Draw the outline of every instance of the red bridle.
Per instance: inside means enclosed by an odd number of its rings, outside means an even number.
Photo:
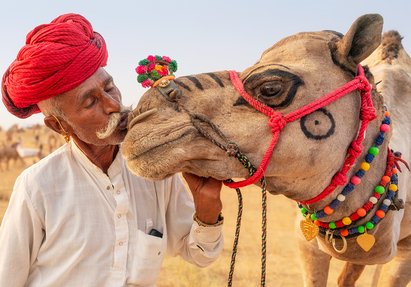
[[[318,201],[324,198],[332,192],[339,186],[345,184],[347,180],[346,174],[354,163],[362,151],[362,143],[369,122],[376,118],[376,113],[371,98],[371,86],[364,75],[364,71],[361,65],[358,65],[358,75],[351,81],[339,88],[296,110],[284,115],[277,111],[251,97],[245,90],[242,82],[236,71],[229,71],[231,81],[238,92],[249,104],[262,113],[269,117],[268,125],[270,126],[273,136],[270,144],[259,166],[254,174],[250,177],[242,181],[236,182],[224,182],[225,185],[232,188],[240,188],[257,182],[262,178],[271,158],[282,129],[290,122],[297,120],[323,107],[356,90],[360,90],[361,100],[361,107],[360,116],[361,124],[357,136],[352,142],[349,148],[342,168],[333,177],[330,184],[318,195],[311,199],[299,202],[303,204],[310,204]]]

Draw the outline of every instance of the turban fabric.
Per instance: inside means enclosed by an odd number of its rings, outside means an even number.
[[[49,24],[39,25],[27,34],[26,42],[19,52],[16,58],[7,69],[2,79],[2,100],[9,112],[20,118],[26,118],[35,113],[40,112],[37,103],[68,91],[78,86],[96,72],[98,68],[106,65],[108,55],[106,45],[102,36],[94,31],[89,21],[79,14],[66,14],[58,17]]]

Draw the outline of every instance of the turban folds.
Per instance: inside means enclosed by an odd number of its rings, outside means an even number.
[[[89,21],[79,14],[66,14],[58,17],[49,24],[39,25],[27,34],[25,46],[21,48],[16,58],[7,69],[2,79],[2,100],[9,112],[21,118],[26,118],[35,113],[40,112],[37,103],[68,91],[78,86],[96,72],[98,68],[106,65],[108,56],[106,45],[102,36],[94,31]]]

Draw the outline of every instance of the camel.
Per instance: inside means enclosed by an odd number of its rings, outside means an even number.
[[[335,31],[303,32],[284,38],[265,51],[257,63],[241,72],[225,71],[179,77],[148,90],[142,97],[129,119],[129,129],[121,151],[133,173],[147,178],[160,179],[179,172],[189,172],[205,177],[212,177],[223,180],[241,179],[227,186],[236,187],[261,183],[264,175],[267,190],[273,194],[282,194],[297,202],[302,214],[297,223],[305,286],[326,286],[330,259],[334,257],[347,262],[338,279],[339,286],[353,286],[366,265],[385,264],[381,271],[380,286],[406,286],[411,279],[411,206],[407,199],[411,192],[410,175],[401,162],[411,161],[410,102],[411,60],[400,45],[385,54],[385,60],[377,57],[385,49],[381,42],[383,19],[379,14],[367,14],[358,18],[344,35]],[[375,51],[368,63],[375,76],[366,68],[359,65]],[[386,265],[392,269],[385,271]]]
[[[17,150],[20,143],[18,142],[14,142],[13,144],[7,145],[3,144],[3,145],[0,149],[0,168],[2,171],[1,162],[5,162],[6,170],[9,170],[10,163],[12,160],[16,163],[19,162],[21,166],[25,166],[25,162],[23,158],[20,155]]]

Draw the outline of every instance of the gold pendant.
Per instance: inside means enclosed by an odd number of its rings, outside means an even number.
[[[372,235],[367,233],[361,234],[363,235],[358,236],[356,240],[358,245],[366,252],[367,252],[374,246],[375,242],[375,237]]]
[[[307,241],[309,241],[313,239],[318,235],[319,231],[319,227],[313,223],[314,222],[309,219],[309,215],[307,215],[306,219],[301,221],[300,223],[300,227],[303,234]]]

